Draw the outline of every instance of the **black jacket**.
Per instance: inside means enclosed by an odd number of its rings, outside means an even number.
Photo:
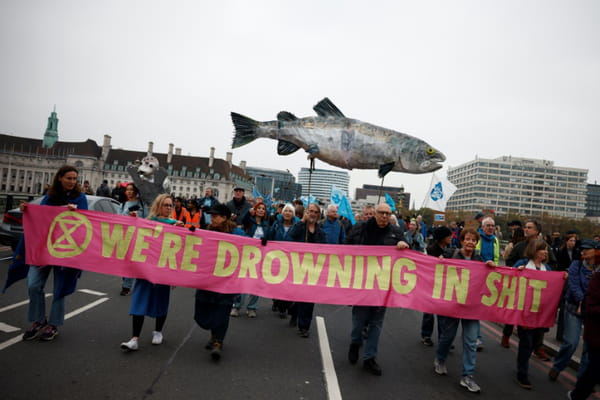
[[[301,221],[293,225],[289,230],[287,234],[284,239],[288,241],[302,242],[306,242],[306,223]],[[327,237],[325,231],[316,223],[316,227],[314,239],[314,243],[318,243],[327,244]]]
[[[384,228],[379,228],[374,216],[367,221],[354,226],[346,238],[346,244],[365,245],[395,245],[400,241],[404,240],[404,233],[400,227],[389,224]]]

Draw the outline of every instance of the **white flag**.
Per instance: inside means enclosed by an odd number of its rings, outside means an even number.
[[[448,200],[453,194],[457,190],[456,186],[445,178],[440,179],[435,173],[432,176],[432,181],[423,204],[423,206],[437,211],[444,212]]]

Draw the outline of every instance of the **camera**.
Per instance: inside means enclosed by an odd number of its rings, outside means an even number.
[[[128,208],[129,213],[130,212],[138,211],[140,208],[140,206],[138,205],[134,205]]]

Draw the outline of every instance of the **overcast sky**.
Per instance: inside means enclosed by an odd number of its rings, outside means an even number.
[[[231,149],[233,127],[228,113],[235,111],[259,120],[273,120],[282,109],[301,117],[314,114],[311,107],[327,95],[347,116],[420,137],[447,155],[444,171],[478,157],[491,158],[507,155],[553,160],[555,165],[589,169],[588,182],[600,181],[600,1],[522,1],[310,1],[122,1],[5,0],[0,3],[0,133],[41,139],[54,103],[59,117],[59,141],[81,141],[91,138],[102,144],[104,134],[112,135],[112,147],[143,151],[152,140],[156,152],[167,152],[169,142],[182,149],[183,154],[206,157],[212,145],[221,159]],[[261,139],[234,151],[234,163],[246,159],[247,165],[291,170],[294,174],[309,164],[303,151],[284,157],[276,155],[276,141]],[[386,177],[385,185],[403,185],[420,207],[431,180],[431,174],[415,175],[392,172]],[[351,190],[365,183],[379,183],[376,170],[351,171]],[[331,167],[317,160],[317,168]]]

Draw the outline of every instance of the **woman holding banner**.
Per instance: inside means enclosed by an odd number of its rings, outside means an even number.
[[[451,347],[456,335],[459,323],[462,324],[463,353],[462,357],[463,367],[460,385],[466,388],[469,392],[477,393],[481,391],[480,386],[473,380],[473,374],[475,369],[477,348],[477,339],[480,321],[476,320],[457,318],[439,315],[438,318],[438,323],[441,328],[441,333],[434,363],[434,369],[437,374],[443,375],[447,375],[447,369],[445,363]],[[461,248],[457,249],[448,248],[444,252],[444,257],[449,258],[478,261],[484,261],[475,248],[480,238],[479,234],[476,230],[469,228],[464,228],[459,237]],[[492,260],[486,262],[487,267],[496,267]]]
[[[247,236],[257,239],[266,239],[269,231],[269,223],[266,208],[266,204],[262,201],[255,203],[252,209],[253,215],[249,212],[245,214],[242,220],[245,231]],[[236,298],[231,314],[232,317],[238,317],[241,308],[245,302],[246,298],[248,298],[247,309],[246,313],[249,318],[256,318],[256,312],[259,296],[251,294],[239,294]]]
[[[27,341],[38,338],[45,341],[52,341],[58,334],[58,327],[64,324],[65,304],[65,297],[73,292],[81,272],[76,269],[58,266],[46,265],[48,266],[30,266],[27,278],[27,283],[30,301],[29,300],[28,318],[33,324],[31,328],[24,333],[22,338]],[[60,206],[67,206],[69,211],[82,210],[87,210],[88,206],[86,197],[77,182],[78,172],[74,166],[65,165],[58,170],[54,177],[53,182],[47,193],[41,201],[41,205]],[[45,310],[45,300],[44,287],[52,270],[54,275],[54,292],[49,319],[46,321]],[[21,203],[20,208],[24,213],[28,203]]]
[[[210,351],[211,358],[216,361],[221,358],[221,351],[228,327],[229,323],[229,317],[236,294],[231,294],[219,293],[201,289],[197,289],[195,296],[195,302],[194,319],[200,327],[211,331],[211,336],[205,348]],[[239,228],[237,228],[236,223],[230,219],[231,213],[230,209],[224,204],[215,204],[207,213],[211,215],[211,221],[208,230],[245,236],[244,232]]]
[[[163,341],[162,329],[166,320],[169,305],[170,295],[170,285],[154,284],[144,279],[137,279],[134,287],[130,312],[132,319],[132,326],[133,334],[131,339],[127,342],[121,343],[121,349],[128,351],[134,351],[138,349],[138,341],[143,325],[145,315],[156,319],[155,329],[152,334],[152,345],[160,345]],[[160,194],[154,201],[151,207],[148,219],[171,225],[179,226],[183,227],[185,223],[171,218],[173,206],[173,200],[168,194]]]
[[[126,201],[122,205],[120,214],[135,217],[145,218],[146,214],[146,210],[141,200],[139,191],[134,183],[127,183],[125,190]],[[125,296],[129,295],[135,281],[135,278],[122,277],[122,289],[120,293],[121,296]]]
[[[275,221],[269,230],[267,237],[268,241],[284,241],[290,229],[296,222],[301,220],[295,216],[295,208],[291,203],[287,203],[283,208],[281,213],[277,215]],[[283,319],[287,318],[287,312],[292,302],[284,300],[273,299],[273,310],[278,312],[279,317]]]
[[[314,203],[310,203],[302,220],[294,225],[289,231],[286,238],[289,241],[327,244],[327,239],[326,234],[319,225],[318,221],[321,215],[320,207]],[[290,325],[293,325],[293,321],[297,322],[300,336],[304,338],[308,338],[314,309],[314,303],[299,302],[295,302],[289,310],[291,317],[291,321]]]
[[[518,326],[518,330],[519,342],[517,360],[517,374],[516,381],[522,388],[530,390],[532,386],[528,376],[529,359],[533,350],[535,335],[543,332],[546,328],[531,328],[522,326]],[[540,239],[533,239],[527,245],[525,252],[526,258],[520,260],[515,263],[514,267],[520,270],[529,269],[544,271],[549,271],[551,270],[548,264],[549,254],[548,246],[544,240]],[[565,281],[568,275],[565,271]]]

